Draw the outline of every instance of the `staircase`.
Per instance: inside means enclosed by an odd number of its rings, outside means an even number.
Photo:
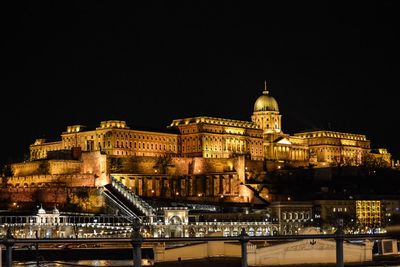
[[[120,211],[124,213],[124,215],[133,217],[142,221],[140,218],[145,216],[146,217],[151,217],[156,215],[155,209],[124,185],[113,177],[111,175],[111,183],[105,186],[104,194],[110,201],[121,208]]]
[[[118,215],[123,217],[127,219],[130,222],[137,220],[141,221],[141,218],[129,209],[124,203],[119,200],[117,196],[116,196],[106,188],[104,188],[103,192],[102,192],[105,197],[106,203],[108,207],[115,211],[118,211]]]
[[[254,188],[250,185],[246,185],[246,187],[252,191],[254,195],[254,198],[259,200],[262,204],[270,204],[270,202],[262,197],[261,195],[260,197],[260,192]]]

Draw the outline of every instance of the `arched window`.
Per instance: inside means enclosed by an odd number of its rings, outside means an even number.
[[[250,235],[248,236],[254,236],[254,228],[251,227],[249,230],[248,234]]]
[[[182,220],[181,218],[177,216],[174,216],[170,218],[170,224],[175,225],[177,225],[182,224]]]

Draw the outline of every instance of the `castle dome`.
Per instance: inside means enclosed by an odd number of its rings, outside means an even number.
[[[56,205],[53,210],[53,214],[59,214],[60,213],[58,209],[57,210]]]
[[[46,211],[43,209],[42,204],[39,210],[38,209],[38,214],[46,214]]]
[[[275,98],[269,95],[269,90],[268,92],[267,88],[265,84],[265,88],[262,95],[257,99],[254,105],[254,112],[263,111],[274,111],[279,112],[278,104]]]

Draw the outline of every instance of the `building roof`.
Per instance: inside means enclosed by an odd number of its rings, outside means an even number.
[[[258,129],[258,127],[254,122],[248,121],[235,120],[231,119],[212,117],[204,116],[201,116],[197,117],[188,118],[180,119],[176,119],[171,123],[170,127],[183,125],[196,124],[210,124],[224,126],[234,127],[249,128]]]
[[[269,94],[269,90],[268,92],[266,85],[262,95],[259,97],[257,99],[254,105],[254,112],[263,111],[274,111],[279,112],[278,104],[275,98],[270,95]]]

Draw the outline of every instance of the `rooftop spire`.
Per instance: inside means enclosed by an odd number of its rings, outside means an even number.
[[[264,89],[263,94],[269,94],[269,92],[267,86],[266,79],[264,82]]]

